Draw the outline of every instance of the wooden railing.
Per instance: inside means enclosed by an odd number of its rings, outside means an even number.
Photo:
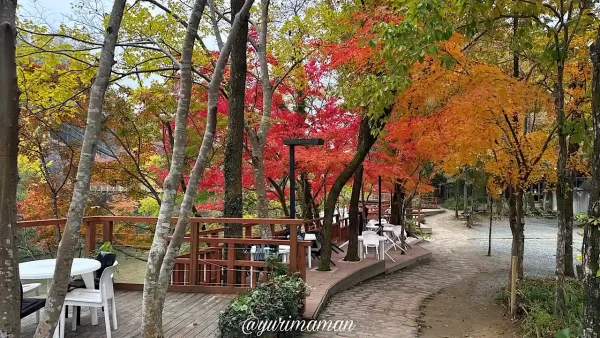
[[[332,242],[342,243],[348,240],[349,234],[348,230],[349,222],[349,218],[347,217],[343,218],[339,215],[335,215],[333,220],[332,229]],[[323,225],[324,217],[320,217],[322,218],[318,218],[304,221],[305,225],[305,231],[308,232],[321,231]]]
[[[310,241],[297,240],[300,225],[307,229],[316,222],[292,219],[252,219],[220,218],[200,218],[192,217],[183,242],[189,243],[189,252],[179,255],[176,259],[170,287],[171,291],[196,292],[235,293],[256,285],[261,272],[266,266],[264,261],[255,261],[251,259],[250,248],[258,245],[289,246],[289,258],[287,262],[292,272],[299,272],[302,278],[306,280],[306,251],[312,245]],[[157,217],[117,216],[92,216],[83,218],[82,233],[86,257],[95,250],[101,236],[102,241],[121,245],[148,249],[148,246],[131,245],[126,242],[132,234],[115,233],[116,224],[120,222],[139,225],[141,223],[156,224]],[[17,222],[19,227],[65,226],[66,218]],[[215,227],[215,224],[241,224],[243,228],[243,238],[223,238],[224,227]],[[264,239],[254,236],[259,234],[253,228],[259,224],[270,225],[274,233],[273,239]],[[116,283],[116,288],[132,290],[141,290],[144,284],[128,283]],[[335,238],[342,238],[341,221],[338,219],[334,228]],[[277,238],[277,234],[283,232],[274,228],[288,228],[289,238]],[[149,231],[139,235],[148,237],[145,243],[150,243],[153,235]],[[211,225],[210,229],[202,230],[202,225]],[[171,222],[176,223],[177,218],[172,218]],[[315,225],[312,230],[318,230]]]
[[[439,208],[438,197],[421,197],[416,204],[418,204],[419,205],[414,205],[415,208],[420,207],[418,208],[425,209],[437,209]]]

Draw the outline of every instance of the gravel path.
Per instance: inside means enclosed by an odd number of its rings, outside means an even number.
[[[303,335],[307,337],[394,337],[405,338],[418,336],[418,319],[422,314],[421,306],[425,300],[441,290],[466,278],[474,277],[479,273],[496,273],[503,277],[502,271],[508,271],[510,251],[510,230],[507,223],[502,221],[494,221],[492,240],[492,257],[487,257],[488,226],[477,226],[468,230],[462,222],[454,220],[451,212],[427,218],[428,223],[433,229],[432,239],[420,245],[433,252],[433,259],[428,263],[417,267],[392,274],[371,279],[334,296],[318,319],[343,320],[353,320],[356,327],[353,332],[319,332]],[[550,275],[554,269],[554,255],[556,239],[556,227],[554,220],[528,220],[526,230],[525,274]],[[581,238],[576,236],[575,248],[581,247]]]

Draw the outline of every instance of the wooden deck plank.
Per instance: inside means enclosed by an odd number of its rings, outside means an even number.
[[[214,318],[218,318],[219,311],[229,303],[234,295],[206,294],[182,293],[168,293],[165,303],[163,323],[170,333],[175,327],[179,331],[194,322],[197,322],[203,318]],[[140,337],[142,292],[134,291],[116,291],[117,314],[118,320],[118,329],[112,331],[112,337],[117,338],[127,338]],[[83,308],[81,315],[81,323],[75,332],[71,331],[71,314],[65,324],[65,337],[90,338],[106,337],[103,312],[99,311],[98,325],[92,327],[89,309]],[[21,321],[22,333],[21,337],[26,338],[33,337],[36,328],[35,315],[31,315]],[[195,316],[202,313],[202,317]],[[172,335],[166,333],[167,337]]]
[[[210,305],[211,310],[203,312],[202,316],[198,316],[187,322],[185,326],[180,328],[180,330],[172,332],[171,337],[192,337],[202,330],[207,326],[213,321],[217,319],[221,309],[225,308],[233,297],[229,294],[229,299],[225,299],[220,297],[215,300],[215,302]]]

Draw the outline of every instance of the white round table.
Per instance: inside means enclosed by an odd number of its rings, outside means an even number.
[[[37,260],[25,262],[19,264],[20,279],[24,280],[39,279],[53,279],[56,262],[56,259],[45,259],[43,260]],[[93,272],[101,268],[101,263],[95,259],[79,258],[75,258],[73,261],[70,276],[81,275],[85,282],[86,275],[91,275],[91,282],[93,283]],[[91,288],[95,288],[92,284]],[[87,287],[87,280],[86,285]]]
[[[56,259],[44,259],[25,262],[19,264],[20,280],[32,280],[47,279],[47,290],[50,288],[54,274],[56,263]],[[81,275],[87,289],[95,289],[94,278],[93,272],[101,268],[101,264],[98,260],[85,258],[73,258],[70,276]],[[91,308],[91,317],[92,325],[97,325],[97,311],[95,308]]]

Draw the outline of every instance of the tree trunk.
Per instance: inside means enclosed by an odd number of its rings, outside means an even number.
[[[62,307],[67,290],[74,253],[73,249],[79,241],[81,225],[88,200],[92,170],[96,147],[103,121],[103,102],[110,78],[111,70],[114,63],[114,53],[126,1],[122,0],[115,0],[105,33],[103,46],[101,51],[99,65],[95,79],[90,91],[87,120],[74,189],[67,216],[67,220],[64,233],[58,247],[56,265],[52,282],[48,294],[45,309],[42,313],[40,322],[35,333],[35,337],[51,337],[59,319]]]
[[[360,261],[360,257],[358,255],[358,242],[359,230],[361,226],[359,215],[359,206],[361,187],[362,189],[363,173],[364,169],[362,163],[354,174],[354,178],[349,209],[349,225],[348,232],[349,240],[347,252],[344,260],[349,261]]]
[[[458,209],[459,191],[459,180],[457,176],[455,183],[455,199],[454,197],[455,203],[455,218],[458,219],[459,217]]]
[[[556,265],[555,269],[556,287],[555,309],[557,314],[562,314],[565,307],[564,281],[565,263],[566,234],[568,229],[569,217],[568,196],[572,190],[572,183],[569,176],[567,167],[568,157],[567,128],[564,110],[564,88],[563,84],[564,62],[560,57],[557,63],[557,81],[554,88],[555,102],[555,108],[557,112],[559,155],[558,153],[557,174],[558,178],[557,183],[556,197],[557,203],[558,229],[556,255]]]
[[[312,219],[317,218],[313,211],[313,199],[311,185],[307,173],[303,172],[300,176],[301,183],[303,196],[303,203],[304,207],[303,212],[303,219],[307,220],[308,219]],[[358,203],[357,206],[358,208]]]
[[[239,218],[243,217],[242,184],[242,155],[244,136],[244,123],[245,91],[247,64],[248,16],[243,16],[239,32],[236,36],[231,47],[230,75],[229,84],[227,138],[224,153],[224,201],[223,216],[227,218]],[[224,225],[224,231],[225,237],[242,237],[242,224],[229,223]],[[235,20],[235,15],[240,12],[244,4],[244,0],[231,0],[231,20]]]
[[[351,161],[346,166],[334,182],[324,203],[323,239],[320,264],[318,270],[321,271],[330,271],[331,247],[331,234],[336,201],[345,185],[364,160],[378,136],[374,136],[371,131],[370,124],[370,119],[364,116],[361,121],[359,134],[358,138],[359,142],[357,150]],[[391,114],[393,107],[391,106],[385,110],[383,115],[373,124],[377,129],[382,130],[387,122],[383,121]]]
[[[600,252],[600,231],[597,224],[586,224],[584,231],[582,258],[584,281],[584,305],[583,318],[584,338],[600,338],[600,280],[597,276],[599,268]],[[592,169],[592,178],[588,214],[591,219],[600,219],[600,26],[599,28],[597,39],[595,43],[590,47],[590,51],[593,67],[592,90],[592,110],[594,135]]]
[[[519,280],[522,280],[524,276],[524,244],[525,240],[524,229],[525,224],[524,223],[525,212],[524,203],[524,193],[523,189],[517,189],[517,214],[518,236],[518,260],[519,264],[518,269],[518,276]]]
[[[465,216],[468,211],[468,169],[465,169],[464,176],[463,195],[463,212]]]
[[[15,17],[17,0],[0,0],[0,277],[0,328],[0,337],[15,338],[20,336],[20,305],[17,230],[17,187],[19,178],[17,161],[19,137],[19,98],[20,94],[18,86],[15,59],[16,33]]]
[[[190,175],[187,188],[180,209],[178,220],[164,258],[159,262],[154,262],[154,272],[160,267],[158,275],[158,282],[149,296],[153,299],[152,303],[144,303],[142,333],[143,337],[163,337],[161,313],[176,257],[179,252],[188,225],[191,208],[196,196],[199,182],[208,161],[209,155],[212,149],[214,135],[216,131],[217,105],[220,84],[223,78],[223,72],[231,51],[233,40],[239,32],[243,18],[247,16],[254,0],[247,0],[242,9],[236,16],[226,42],[219,56],[208,90],[208,117],[201,147]],[[184,44],[189,41],[194,42],[188,38],[188,33],[194,36],[203,10],[206,4],[206,0],[198,0],[195,4]],[[152,319],[158,320],[158,325],[153,325]],[[144,294],[145,293],[149,283],[145,283]],[[164,245],[160,250],[165,250]]]
[[[263,111],[258,131],[255,132],[252,128],[247,127],[252,150],[252,162],[254,170],[255,186],[258,199],[258,218],[268,218],[268,208],[269,204],[267,196],[264,169],[264,150],[265,144],[268,134],[268,130],[271,124],[270,116],[272,111],[272,97],[277,85],[283,79],[279,79],[273,86],[271,83],[267,58],[267,32],[269,17],[268,18],[270,0],[261,0],[261,22],[259,36],[258,50],[260,69],[260,78],[263,95]],[[259,225],[262,238],[271,238],[270,225]]]
[[[144,284],[142,310],[142,321],[141,328],[143,337],[162,337],[162,307],[157,296],[157,291],[161,286],[159,281],[162,263],[166,253],[167,243],[167,238],[170,233],[170,222],[179,184],[182,177],[185,156],[186,134],[186,125],[192,89],[192,82],[191,65],[194,43],[198,25],[207,0],[197,0],[191,13],[183,43],[180,65],[180,75],[179,98],[176,114],[172,159],[170,169],[163,185],[163,195],[155,232],[147,263]]]
[[[487,256],[491,256],[491,251],[492,235],[493,215],[493,200],[490,195],[488,195],[489,211],[489,224],[488,243],[488,251]]]
[[[252,150],[252,161],[256,192],[257,196],[257,204],[258,218],[269,218],[269,202],[267,197],[267,193],[264,170],[264,146],[261,147],[252,141],[253,137],[250,135]],[[262,238],[269,238],[272,236],[270,226],[266,224],[259,225],[259,229]]]
[[[400,194],[402,190],[402,187],[400,183],[396,181],[394,184],[394,187],[391,198],[390,213],[391,213],[390,218],[390,223],[396,225],[400,225],[400,220],[402,216],[401,212],[403,208],[400,204]]]
[[[276,195],[279,200],[281,207],[283,212],[286,217],[289,217],[290,214],[287,205],[285,197],[285,186],[287,179],[283,180],[281,185],[277,184],[277,182],[271,178],[267,178],[275,190]]]
[[[512,235],[511,256],[517,256],[518,260],[518,265],[517,269],[518,273],[518,279],[523,279],[523,264],[524,242],[523,206],[523,190],[519,188],[511,188],[509,190],[509,222]],[[509,275],[509,282],[510,280],[510,273]]]
[[[569,179],[571,183],[571,189],[567,191],[565,205],[566,216],[565,218],[566,222],[565,235],[564,267],[564,275],[570,277],[575,277],[574,261],[573,256],[573,238],[574,218],[573,199],[574,197],[573,184],[575,177],[575,171],[570,169],[568,171],[569,175]]]
[[[162,337],[161,311],[156,292],[159,287],[160,269],[167,249],[167,238],[170,233],[172,212],[175,206],[176,193],[181,180],[183,167],[185,163],[186,127],[192,89],[192,76],[191,65],[195,38],[200,19],[206,4],[206,0],[197,0],[191,13],[182,46],[182,53],[179,67],[180,71],[179,97],[175,120],[175,129],[173,139],[171,162],[169,172],[163,183],[163,195],[153,240],[149,254],[145,275],[142,308],[142,321],[141,328],[143,337]]]

